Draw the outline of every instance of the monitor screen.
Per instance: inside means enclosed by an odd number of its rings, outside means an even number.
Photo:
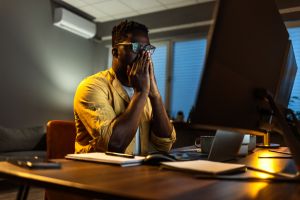
[[[289,35],[279,13],[274,0],[222,0],[216,2],[216,9],[214,15],[214,22],[209,33],[208,40],[208,45],[205,64],[195,105],[190,117],[191,122],[193,126],[198,127],[216,129],[220,128],[224,129],[244,131],[250,133],[259,132],[259,121],[260,117],[257,108],[257,102],[254,95],[254,90],[257,88],[268,90],[273,96],[277,102],[287,106],[287,102],[289,98],[293,76],[290,72],[294,72],[294,69],[287,73],[286,72],[287,59],[290,54]],[[288,79],[282,77],[289,75]],[[296,65],[290,65],[293,69]],[[285,90],[281,88],[289,88],[289,90]]]

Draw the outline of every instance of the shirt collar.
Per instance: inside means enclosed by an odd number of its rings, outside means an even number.
[[[111,74],[112,80],[112,85],[120,96],[128,103],[129,103],[130,99],[127,93],[123,87],[122,86],[121,82],[118,80],[114,71],[112,67],[111,69],[110,67],[109,72]]]

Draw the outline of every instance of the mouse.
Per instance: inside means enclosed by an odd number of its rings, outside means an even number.
[[[171,155],[159,153],[154,153],[156,154],[151,154],[146,156],[144,160],[144,164],[153,165],[160,165],[160,162],[165,162],[176,161],[176,158]]]

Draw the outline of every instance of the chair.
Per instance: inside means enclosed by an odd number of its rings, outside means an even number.
[[[52,120],[47,123],[47,159],[55,159],[64,158],[64,156],[70,153],[74,153],[75,149],[75,144],[76,132],[75,123],[74,121]],[[46,189],[45,194],[45,199],[48,200],[57,200],[61,199],[66,200],[86,200],[87,198],[59,191],[54,190]]]
[[[76,133],[75,122],[71,121],[56,120],[52,120],[47,123],[47,159],[53,159],[64,158],[65,155],[70,153],[74,153],[75,149],[75,141]]]

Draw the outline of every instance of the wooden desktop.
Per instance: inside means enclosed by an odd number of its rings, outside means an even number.
[[[119,166],[61,159],[55,160],[62,163],[62,169],[40,170],[31,170],[22,168],[11,164],[7,162],[0,162],[0,176],[26,186],[30,185],[63,191],[88,197],[106,199],[208,199],[298,199],[300,192],[300,183],[287,182],[242,181],[203,179],[196,179],[194,173],[190,173],[175,171],[161,170],[156,166],[145,166],[147,165],[123,168]],[[271,155],[277,155],[265,149],[263,150],[258,150],[245,158],[239,159],[238,163],[244,163],[253,167],[259,168],[275,172],[288,172],[295,173],[295,165],[292,159],[274,159],[267,158],[259,160],[258,155],[266,154]],[[254,176],[262,178],[270,177],[270,175],[249,170],[239,176]]]

